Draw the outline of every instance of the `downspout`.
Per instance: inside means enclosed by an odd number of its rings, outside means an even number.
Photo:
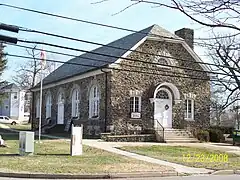
[[[107,125],[108,117],[107,119],[108,115],[107,117],[108,113],[108,91],[107,93],[108,85],[108,77],[106,76],[108,76],[107,72],[102,69],[100,70],[105,73],[105,118],[104,127],[104,131],[107,132]]]

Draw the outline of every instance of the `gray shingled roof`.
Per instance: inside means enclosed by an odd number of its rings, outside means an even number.
[[[49,84],[54,82],[72,77],[81,74],[97,69],[104,67],[110,64],[115,62],[118,58],[116,57],[121,57],[123,55],[141,40],[145,37],[148,36],[154,36],[150,34],[157,34],[157,35],[171,38],[175,38],[182,39],[177,36],[164,29],[157,25],[154,25],[142,30],[137,33],[133,33],[108,44],[106,45],[115,47],[117,48],[106,47],[108,46],[102,46],[90,52],[81,55],[68,61],[68,62],[73,63],[80,63],[82,64],[94,66],[95,67],[86,66],[74,65],[65,63],[49,75],[43,80],[43,85]],[[108,55],[115,56],[115,57],[109,57],[101,55],[92,54],[92,52],[95,53],[99,53]],[[89,59],[95,59],[101,61],[94,61]],[[118,48],[124,48],[122,49],[116,49]],[[102,62],[101,60],[105,61],[107,62]],[[35,87],[39,87],[39,83],[38,85]],[[127,50],[122,50],[125,49]]]
[[[5,90],[16,89],[20,89],[15,83],[11,83],[11,84],[6,85],[2,87],[1,86],[1,90]]]

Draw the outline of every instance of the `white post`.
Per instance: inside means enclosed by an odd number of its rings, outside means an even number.
[[[70,150],[71,156],[78,156],[83,154],[82,135],[83,137],[83,128],[82,124],[80,127],[75,127],[73,124],[71,130],[72,130],[71,135],[71,145]]]
[[[42,72],[43,74],[42,69],[43,69],[41,66],[40,84],[41,84],[40,87],[40,105],[39,109],[40,107],[39,112],[40,116],[39,117],[39,142],[40,144],[41,136],[41,128],[42,114],[42,82],[43,84],[42,79]]]

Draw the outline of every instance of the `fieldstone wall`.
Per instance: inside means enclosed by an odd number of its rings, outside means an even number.
[[[102,132],[110,132],[115,135],[128,134],[142,134],[145,132],[149,132],[153,129],[154,115],[154,104],[150,102],[150,98],[153,98],[154,91],[158,85],[166,82],[174,84],[179,89],[181,101],[178,103],[173,102],[173,128],[183,128],[202,127],[209,126],[210,96],[210,89],[209,78],[205,72],[201,72],[203,69],[193,58],[180,44],[148,40],[136,49],[139,51],[145,52],[148,54],[133,52],[127,57],[136,60],[135,62],[128,60],[123,60],[119,66],[124,71],[114,70],[107,73],[107,88],[105,88],[106,80],[106,74],[104,73],[96,76],[83,79],[53,87],[48,89],[44,89],[43,94],[43,119],[45,119],[46,107],[46,94],[50,92],[52,97],[52,120],[57,122],[57,98],[60,90],[63,90],[65,99],[64,108],[64,116],[65,122],[71,118],[72,107],[71,102],[71,92],[75,86],[80,86],[80,102],[79,107],[80,115],[79,119],[84,124],[84,135],[97,136]],[[100,115],[99,119],[89,119],[89,93],[90,87],[94,84],[98,84],[101,92],[100,107]],[[130,119],[130,90],[137,90],[141,91],[142,103],[141,107],[142,111],[140,119]],[[189,122],[184,120],[184,95],[190,93],[196,95],[194,103],[194,121]],[[172,66],[175,66],[199,70],[199,72],[195,71],[170,67],[157,66],[154,64],[156,56],[150,54],[157,54],[163,50],[167,50],[171,58],[168,59]],[[34,92],[35,101],[40,92]],[[38,119],[35,118],[34,123],[37,129]],[[36,117],[35,113],[36,107],[33,110],[33,117]],[[139,62],[138,60],[146,62],[147,63]],[[185,61],[178,60],[183,58]]]
[[[48,93],[50,93],[52,98],[51,119],[56,122],[57,121],[58,99],[58,95],[62,90],[64,93],[64,124],[72,117],[71,112],[72,114],[72,99],[71,95],[74,88],[79,87],[80,93],[79,113],[80,113],[79,119],[84,126],[84,135],[94,136],[98,136],[101,132],[105,132],[105,94],[106,96],[105,87],[105,82],[106,74],[104,73],[99,75],[71,82],[43,90],[43,104],[42,108],[43,108],[42,116],[44,124],[46,117],[46,98]],[[93,119],[89,118],[89,92],[91,87],[96,84],[99,86],[101,95],[100,98],[100,117],[97,119]],[[35,119],[33,123],[35,128],[39,127],[38,126],[38,118],[33,118]],[[39,91],[34,93],[35,100],[39,95]],[[34,117],[36,117],[36,108],[34,108],[33,113]],[[110,95],[109,88],[106,89],[109,95]],[[110,81],[108,83],[108,88],[110,85]],[[108,74],[109,78],[110,79],[110,74]]]
[[[166,82],[174,84],[180,92],[181,99],[180,103],[173,103],[173,128],[184,128],[193,126],[209,126],[210,94],[210,85],[208,80],[209,78],[205,72],[201,72],[204,69],[197,63],[192,63],[196,61],[193,58],[181,44],[171,43],[148,40],[136,49],[139,51],[150,53],[146,54],[135,52],[133,52],[127,57],[138,61],[134,62],[130,60],[122,60],[120,68],[130,71],[118,71],[114,70],[112,74],[111,102],[112,106],[111,113],[111,118],[115,134],[130,134],[128,126],[141,126],[143,130],[146,129],[153,128],[154,105],[150,103],[150,98],[153,98],[153,93],[157,85]],[[142,115],[141,119],[133,120],[130,117],[130,97],[129,90],[138,90],[142,91]],[[156,64],[152,64],[157,56],[149,55],[150,54],[157,54],[164,49],[173,57],[169,60],[173,64],[171,65],[199,70],[199,72],[195,71],[176,68],[175,67],[169,68],[156,66]],[[188,93],[192,93],[196,95],[195,103],[194,108],[195,106],[194,122],[189,122],[184,120],[184,94]],[[175,58],[186,60],[185,61],[177,60]],[[145,61],[147,63],[140,62],[137,60]],[[140,73],[136,71],[141,71],[146,73]],[[139,67],[132,67],[137,66]]]

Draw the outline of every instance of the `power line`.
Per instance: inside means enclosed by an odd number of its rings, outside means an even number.
[[[158,65],[166,67],[170,67],[175,68],[182,69],[186,70],[199,72],[203,73],[216,74],[221,75],[234,76],[224,73],[217,72],[205,71],[198,69],[194,69],[185,67],[181,67],[172,65],[168,65],[160,63],[150,62],[125,57],[121,57],[107,54],[101,53],[80,49],[64,46],[48,43],[44,42],[32,41],[22,40],[18,39],[19,42],[35,44],[38,44],[50,46],[60,48],[71,50],[78,51],[86,53],[88,53],[96,55],[108,57],[120,59],[123,59],[135,62],[140,62],[146,64]],[[190,62],[192,62],[191,60]]]
[[[75,65],[91,67],[95,67],[97,69],[108,69],[122,71],[132,72],[148,74],[159,75],[168,77],[183,78],[195,80],[210,81],[215,81],[219,82],[219,80],[216,80],[208,78],[201,78],[194,76],[196,77],[190,76],[192,77],[185,76],[181,76],[170,74],[164,74],[151,72],[141,71],[130,69],[116,68],[112,67],[108,67],[105,65],[100,67],[98,66],[91,65],[79,63],[69,62],[63,62],[58,60],[46,59],[46,61],[50,62],[61,63]],[[30,59],[34,59],[31,57],[25,56],[13,54],[7,54],[9,53],[5,54],[5,55],[18,58]],[[41,60],[43,59],[37,58],[33,58],[36,60],[42,61]],[[223,80],[222,82],[224,82]]]
[[[133,33],[137,33],[146,35],[150,35],[159,37],[169,39],[175,39],[184,41],[183,39],[179,37],[180,38],[168,37],[159,35],[150,33],[146,33],[133,30],[126,28],[119,27],[115,26],[109,25],[104,24],[90,21],[81,19],[74,18],[52,13],[40,11],[32,9],[26,8],[21,7],[7,4],[1,3],[0,2],[0,6],[4,6],[7,7],[21,10],[25,11],[32,12],[49,16],[65,19],[80,22],[95,25],[109,28],[116,29],[124,31],[127,31]]]
[[[149,70],[155,70],[153,71],[159,70],[155,68],[151,68],[142,66],[131,65],[122,63],[114,63],[112,64],[118,65],[129,66],[127,67],[141,68],[141,69],[143,68]],[[72,57],[78,58],[79,56],[74,55],[66,53],[62,53],[60,52],[49,50],[45,50],[46,52],[62,55]],[[100,62],[104,62],[109,63],[109,61],[103,60],[93,59],[95,58],[84,57],[84,59],[87,59],[93,61]],[[19,47],[29,49],[33,49],[32,47],[20,45],[12,44],[8,44],[10,45]],[[178,72],[173,72],[176,74],[185,75],[189,75],[189,74]],[[161,72],[174,73],[167,70],[161,69]],[[37,48],[33,48],[36,50],[42,51],[41,50],[43,49]]]
[[[158,70],[156,68],[152,68],[141,66],[132,65],[121,63],[114,63],[112,64],[127,66],[129,67],[142,68],[150,70],[156,70],[154,71]],[[72,57],[78,58],[80,56],[73,55],[68,53],[64,53],[56,51],[49,50],[45,50],[45,51],[50,53],[62,55]],[[109,61],[96,59],[87,57],[84,57],[84,59],[87,59],[93,61],[100,62],[104,62],[109,63]],[[8,45],[10,45],[19,47],[29,49],[34,49],[31,47],[22,45],[10,44]],[[188,74],[179,72],[175,72],[173,73],[184,75],[190,75]],[[233,77],[233,75],[230,75],[223,73],[220,75],[224,75],[228,76]],[[167,70],[161,69],[162,72],[168,72],[169,74],[169,70]],[[42,51],[41,50],[43,49],[37,48],[33,48],[36,50]],[[212,72],[212,74],[216,74],[218,73]],[[240,76],[237,75],[237,77],[240,77]]]
[[[108,47],[116,49],[126,50],[127,51],[140,53],[150,55],[166,58],[170,58],[175,59],[181,61],[188,61],[188,60],[180,58],[173,57],[169,56],[156,54],[152,53],[149,53],[141,51],[128,49],[114,46],[110,45],[106,45],[104,44],[91,41],[79,39],[77,38],[70,37],[57,34],[46,32],[35,30],[30,29],[23,27],[21,27],[20,30],[22,31],[34,33],[42,34],[55,37],[71,40],[85,43],[97,45],[101,46]],[[229,67],[222,65],[217,65],[213,63],[199,62],[193,61],[193,63],[200,64],[209,65],[218,67],[229,68],[231,69],[231,67]]]
[[[23,31],[37,33],[52,36],[61,38],[66,39],[77,41],[78,41],[91,44],[104,46],[107,47],[118,49],[134,52],[141,53],[149,55],[174,59],[181,61],[188,61],[188,60],[169,56],[156,54],[143,52],[141,51],[125,49],[126,48],[117,47],[109,45],[105,45],[103,44],[90,41],[79,39],[75,38],[52,33],[46,32],[35,30],[30,29],[23,27],[19,27],[19,30]],[[192,61],[192,63],[203,64],[208,65],[215,66],[219,68],[220,67],[236,70],[238,69],[229,66],[223,65],[217,65],[213,63],[209,63],[201,62]],[[1,26],[9,28],[10,26],[11,28],[13,27],[15,28],[19,26],[10,25],[0,24]]]
[[[174,39],[182,41],[184,41],[185,40],[180,37],[179,38],[173,37],[169,37],[152,33],[146,33],[139,31],[134,30],[126,28],[124,28],[116,26],[104,24],[86,20],[75,18],[70,17],[57,14],[55,14],[47,12],[31,9],[17,6],[1,3],[0,2],[0,6],[4,6],[7,7],[21,10],[31,12],[40,14],[55,17],[70,20],[93,25],[110,28],[113,29],[122,30],[120,31],[125,31],[133,33],[137,33],[147,35],[151,35],[157,37],[168,39]],[[202,39],[200,38],[194,38],[200,40]],[[203,40],[205,40],[204,37]]]
[[[209,73],[213,74],[226,75],[231,77],[233,76],[234,78],[234,75],[229,75],[227,72],[223,73],[215,73],[207,71],[203,71],[199,69],[194,69],[181,67],[177,66],[169,65],[158,63],[148,62],[134,59],[128,58],[125,57],[125,58],[117,56],[109,55],[104,54],[95,52],[93,51],[88,51],[80,49],[73,48],[64,46],[56,45],[48,43],[38,42],[22,40],[15,38],[14,38],[16,42],[24,42],[29,43],[42,44],[50,46],[54,46],[55,47],[68,49],[72,50],[79,51],[87,53],[92,54],[103,56],[111,57],[119,59],[120,58],[133,61],[136,62],[140,62],[150,64],[159,65],[169,67],[182,69],[194,71],[199,72]],[[8,39],[12,37],[2,36]],[[192,62],[194,62],[193,60]]]
[[[5,4],[1,3],[0,5],[3,6],[26,11],[42,14],[50,16],[52,16],[65,19],[82,22],[105,27],[117,29],[127,31],[134,33],[137,33],[147,35],[152,35],[164,38],[172,39],[183,40],[182,38],[176,38],[163,36],[155,34],[149,33],[144,33],[140,31],[130,30],[132,29],[122,28],[120,27],[103,24],[89,21],[85,20],[68,17],[51,13],[35,10],[21,7]],[[86,43],[90,43],[98,45],[103,45],[103,44],[92,42],[90,41],[80,40],[78,40],[83,42],[85,41]],[[216,66],[218,67],[217,65],[211,63],[199,62],[197,63],[203,64]],[[39,31],[35,31],[37,33],[43,33],[47,34],[47,33]],[[49,36],[51,34],[52,36],[55,34],[48,33]],[[25,31],[31,32],[29,30],[25,29]],[[55,35],[56,37],[59,36],[59,37],[62,35]],[[62,36],[62,38],[66,38],[66,36]],[[77,40],[78,39],[72,38],[73,41],[73,39]],[[179,58],[178,60],[182,61],[180,60],[183,60]],[[223,67],[223,65],[219,65],[220,68],[220,66]],[[230,68],[232,67],[228,67],[226,68]],[[24,30],[24,29],[25,28],[21,29]],[[33,33],[34,30],[32,30]],[[105,46],[107,46],[106,44]],[[112,48],[114,48],[113,46]],[[194,61],[193,63],[195,63]]]
[[[37,10],[26,8],[21,7],[7,4],[1,3],[0,2],[0,6],[4,6],[7,7],[21,10],[31,12],[45,15],[60,18],[75,21],[85,23],[94,25],[99,26],[115,29],[116,29],[133,33],[137,33],[141,34],[150,35],[167,39],[175,39],[184,41],[184,39],[180,38],[181,37],[177,38],[163,36],[151,33],[145,33],[138,31],[126,28],[119,27],[105,24],[101,23],[94,22],[81,19],[74,18],[61,15],[57,14],[50,13]],[[238,36],[240,33],[236,33],[236,34],[229,35],[227,36],[223,36],[208,38],[195,38],[193,39],[200,40],[215,40],[220,38],[221,39]]]

